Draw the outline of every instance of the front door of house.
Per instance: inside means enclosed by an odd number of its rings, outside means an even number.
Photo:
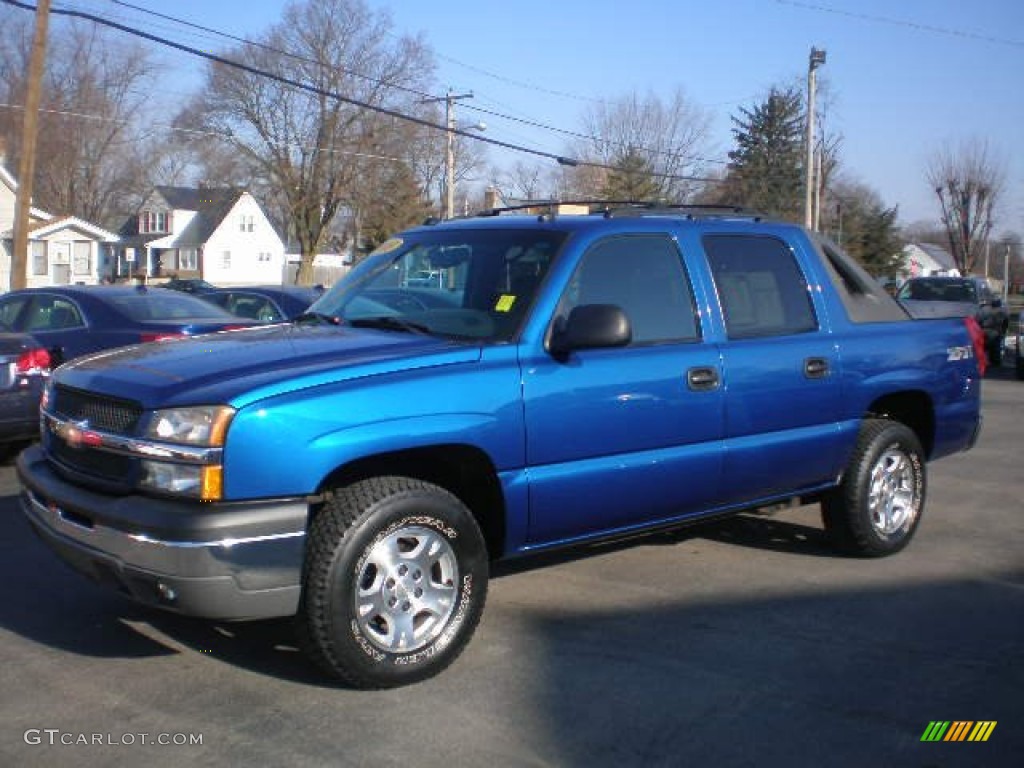
[[[52,245],[52,265],[53,283],[56,285],[65,285],[71,283],[71,266],[72,244],[69,242],[54,242]]]

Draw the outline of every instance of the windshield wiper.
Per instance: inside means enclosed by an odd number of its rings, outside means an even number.
[[[342,321],[339,317],[317,312],[305,312],[295,317],[292,322],[295,323],[300,323],[312,321],[322,324],[337,325],[341,325]]]
[[[346,321],[349,326],[414,333],[431,335],[431,329],[425,325],[405,320],[395,316],[375,316],[373,317],[364,317],[351,319]]]

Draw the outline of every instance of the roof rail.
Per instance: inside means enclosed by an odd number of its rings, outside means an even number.
[[[564,207],[587,207],[589,215],[600,214],[607,218],[652,215],[684,215],[689,219],[714,217],[743,218],[758,221],[767,218],[763,213],[733,205],[677,204],[654,201],[585,199],[573,200],[537,200],[511,206],[490,208],[476,212],[473,216],[499,216],[506,213],[525,212],[534,213],[544,216],[558,216]]]
[[[609,218],[632,216],[681,214],[690,219],[719,217],[724,218],[742,218],[759,221],[765,218],[764,214],[758,211],[734,205],[688,204],[674,204],[654,201],[656,202],[630,202],[617,207],[605,209],[605,216]]]

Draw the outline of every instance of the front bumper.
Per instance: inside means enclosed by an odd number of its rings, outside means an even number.
[[[221,619],[251,619],[293,615],[298,608],[309,503],[304,499],[279,499],[266,502],[206,503],[159,499],[139,495],[115,496],[98,493],[69,484],[53,472],[39,446],[32,446],[18,457],[17,472],[23,487],[21,502],[24,513],[43,541],[74,569],[141,602],[188,615]]]

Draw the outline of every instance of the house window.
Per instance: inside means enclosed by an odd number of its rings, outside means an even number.
[[[250,215],[242,215],[240,218],[240,232],[254,232],[254,216]]]
[[[179,254],[179,269],[187,271],[198,271],[198,265],[197,250],[192,248],[182,249]]]
[[[73,245],[73,273],[76,275],[88,275],[92,273],[91,254],[91,244],[86,241],[76,241]]]
[[[166,212],[142,211],[139,215],[139,234],[158,233],[165,233],[169,231],[170,215]]]
[[[47,241],[31,241],[32,270],[34,275],[44,275],[48,274],[49,268],[47,257]]]
[[[226,251],[222,253],[221,264],[222,269],[230,269],[231,265],[231,251]]]

